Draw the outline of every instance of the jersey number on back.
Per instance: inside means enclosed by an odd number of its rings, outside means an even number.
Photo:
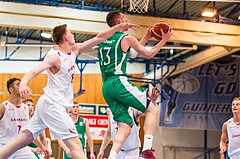
[[[110,58],[109,54],[111,49],[111,47],[105,47],[103,48],[102,48],[99,50],[101,58],[101,65],[108,65],[110,62]],[[106,59],[104,62],[103,59],[104,61],[103,56],[103,51],[105,55],[105,51],[106,53]]]

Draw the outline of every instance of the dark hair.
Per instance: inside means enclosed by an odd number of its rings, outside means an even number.
[[[10,94],[9,88],[10,89],[12,87],[13,87],[15,81],[22,81],[18,78],[12,78],[8,80],[7,83],[7,89]]]
[[[21,101],[24,103],[25,103],[29,101],[33,103],[34,103],[34,100],[31,98],[27,98]]]
[[[116,21],[120,16],[121,12],[118,10],[110,12],[109,12],[106,18],[106,21],[109,27],[115,26],[116,25]]]
[[[78,102],[74,101],[73,104],[80,104]]]
[[[64,25],[60,25],[55,27],[54,28],[52,31],[52,38],[53,42],[54,42],[58,45],[63,42],[63,37],[66,32],[67,24],[62,24]]]

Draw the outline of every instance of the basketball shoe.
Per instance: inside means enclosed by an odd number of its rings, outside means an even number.
[[[156,150],[152,149],[147,149],[149,150],[142,151],[140,156],[139,159],[157,159],[154,155],[154,153],[152,153]]]

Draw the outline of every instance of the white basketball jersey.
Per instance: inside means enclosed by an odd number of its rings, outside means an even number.
[[[74,76],[75,68],[75,63],[76,57],[74,52],[72,51],[68,54],[61,53],[59,50],[50,49],[47,55],[48,56],[52,55],[54,54],[58,56],[61,62],[61,66],[60,70],[56,74],[52,74],[52,73],[49,69],[47,70],[48,78],[47,86],[44,89],[45,94],[51,99],[58,104],[63,106],[69,109],[72,108],[73,104],[72,99],[73,101],[73,89],[72,85]]]
[[[130,107],[128,111],[130,116],[132,117],[133,121],[133,125],[131,129],[131,132],[127,139],[125,141],[123,145],[122,146],[121,150],[127,151],[130,150],[141,147],[141,145],[139,137],[139,131],[140,127],[136,125],[133,115],[133,111]],[[113,116],[110,110],[111,131],[111,136],[113,139],[115,135],[117,130],[118,130],[117,122],[113,120]]]
[[[234,159],[239,159],[240,157],[240,145],[239,147],[240,143],[240,125],[235,124],[233,120],[233,118],[232,118],[228,120],[227,124],[228,140],[229,140],[228,151],[229,157]]]
[[[2,103],[5,107],[5,112],[1,120],[0,121],[0,145],[3,144],[5,144],[14,139],[16,139],[20,132],[23,128],[28,123],[29,119],[29,110],[28,106],[22,103],[19,107],[16,106],[11,103],[7,100]]]

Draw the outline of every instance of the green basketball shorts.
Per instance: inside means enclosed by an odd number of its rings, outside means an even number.
[[[150,102],[147,98],[147,92],[145,88],[142,88],[135,85],[130,82],[126,76],[112,76],[107,79],[103,84],[102,89],[103,95],[113,114],[113,119],[118,122],[131,123],[133,123],[132,119],[129,114],[128,111],[128,107],[132,107],[144,113],[146,111],[147,107]]]

